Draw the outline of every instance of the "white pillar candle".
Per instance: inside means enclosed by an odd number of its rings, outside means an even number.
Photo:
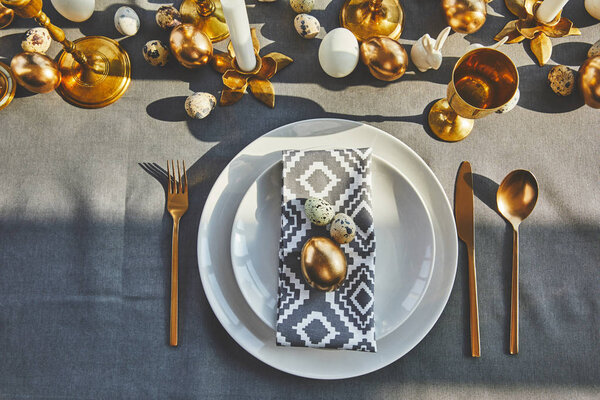
[[[237,65],[244,71],[252,71],[256,66],[256,59],[254,51],[245,1],[243,0],[221,0],[223,11],[230,34],[230,37],[235,53]]]
[[[569,0],[544,0],[538,8],[536,14],[537,19],[545,23],[548,23],[552,21],[564,7]]]

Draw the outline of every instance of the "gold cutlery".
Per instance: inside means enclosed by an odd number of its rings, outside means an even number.
[[[471,351],[473,357],[480,357],[481,348],[480,347],[478,305],[474,247],[474,222],[473,199],[473,181],[471,167],[469,161],[463,161],[460,166],[456,181],[455,198],[455,214],[458,236],[466,245],[468,257],[468,263],[470,310],[470,319]]]
[[[501,183],[497,192],[497,202],[498,210],[502,215],[513,227],[513,261],[511,295],[510,343],[510,354],[518,354],[518,350],[519,340],[518,336],[519,310],[519,252],[518,248],[519,238],[519,234],[518,229],[521,222],[527,218],[534,208],[536,204],[538,196],[538,185],[536,180],[531,172],[524,170],[515,170],[508,174]]]
[[[181,218],[188,209],[188,185],[187,174],[184,161],[182,161],[183,169],[183,182],[182,179],[179,160],[177,162],[177,169],[178,177],[175,176],[175,165],[172,159],[170,169],[168,160],[167,165],[168,185],[167,208],[173,219],[172,248],[171,279],[171,297],[170,320],[170,346],[178,346],[178,246],[179,224]],[[173,172],[173,176],[171,176],[171,168]]]

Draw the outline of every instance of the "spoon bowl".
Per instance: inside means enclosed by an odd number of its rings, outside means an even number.
[[[537,180],[531,172],[524,170],[515,170],[508,174],[501,183],[497,192],[497,204],[499,212],[516,228],[522,221],[528,217],[533,210],[536,204],[538,196],[538,187]]]
[[[497,204],[499,212],[510,222],[513,227],[513,264],[511,288],[511,308],[510,331],[510,354],[518,354],[518,332],[519,288],[519,235],[518,228],[521,222],[529,216],[536,204],[538,196],[538,186],[537,181],[531,172],[524,170],[515,170],[508,174],[504,179],[500,185],[497,192]]]

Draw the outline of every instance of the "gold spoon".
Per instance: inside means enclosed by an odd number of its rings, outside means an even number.
[[[531,172],[524,170],[516,170],[509,173],[500,184],[497,193],[497,206],[499,211],[503,216],[513,227],[513,265],[512,278],[511,301],[510,340],[510,354],[518,354],[518,330],[519,288],[518,284],[519,270],[518,245],[519,239],[518,229],[521,222],[529,216],[536,204],[538,196],[538,185],[536,180]]]
[[[14,18],[14,11],[1,5],[0,6],[0,29],[2,29],[10,25],[12,22]]]

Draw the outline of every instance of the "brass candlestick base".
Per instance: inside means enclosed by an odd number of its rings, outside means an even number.
[[[341,26],[349,30],[356,36],[359,41],[363,41],[375,36],[387,36],[395,40],[399,38],[402,32],[404,23],[404,12],[398,0],[347,0],[340,11],[340,22]]]
[[[189,23],[197,26],[210,38],[211,42],[219,42],[229,37],[229,31],[226,24],[220,0],[184,0],[180,7],[180,12],[182,16],[183,23]]]
[[[72,104],[85,108],[100,108],[111,104],[120,98],[126,91],[130,83],[131,66],[129,56],[116,41],[102,36],[90,36],[75,40],[73,45],[87,57],[88,65],[83,65],[77,62],[71,54],[64,51],[59,55],[58,63],[62,74],[61,84],[57,90],[64,99]]]
[[[541,0],[505,0],[506,7],[519,18],[510,22],[493,38],[497,41],[501,41],[506,35],[509,38],[507,43],[517,43],[526,39],[530,39],[530,47],[537,59],[540,66],[543,66],[550,59],[552,52],[552,43],[550,38],[555,38],[572,35],[581,35],[581,31],[577,28],[573,26],[573,22],[566,18],[561,16],[562,10],[553,20],[548,23],[538,20],[535,15],[537,8],[541,4]]]
[[[47,16],[42,10],[42,0],[0,0],[3,5],[13,10],[19,16],[23,18],[33,18],[42,26],[46,28],[52,38],[63,46],[63,51],[60,55],[58,62],[62,76],[61,84],[58,90],[65,100],[75,105],[86,108],[98,108],[106,106],[118,100],[126,91],[130,83],[131,66],[128,54],[116,41],[102,36],[94,36],[82,38],[72,42],[66,39],[64,31],[52,24]]]
[[[241,100],[245,92],[249,88],[254,97],[270,108],[274,108],[275,104],[275,93],[270,78],[294,61],[291,58],[280,53],[273,52],[261,57],[259,54],[260,48],[260,44],[257,37],[256,30],[252,28],[251,33],[254,50],[257,61],[255,69],[251,71],[242,71],[237,64],[235,54],[231,41],[228,45],[228,53],[215,52],[211,61],[211,66],[218,72],[222,74],[222,79],[225,86],[222,92],[219,104],[223,106],[231,105]]]
[[[428,117],[428,122],[431,129],[436,136],[445,141],[459,141],[468,136],[473,127],[475,119],[482,118],[498,110],[508,103],[515,95],[518,89],[519,79],[517,68],[509,57],[495,49],[483,47],[472,50],[461,57],[455,65],[450,83],[448,84],[446,98],[436,102],[430,111]]]
[[[430,110],[428,117],[428,122],[431,129],[436,136],[442,140],[452,142],[458,141],[462,140],[468,136],[473,128],[474,124],[474,120],[459,116],[450,106],[446,98],[444,98],[437,101]]]

